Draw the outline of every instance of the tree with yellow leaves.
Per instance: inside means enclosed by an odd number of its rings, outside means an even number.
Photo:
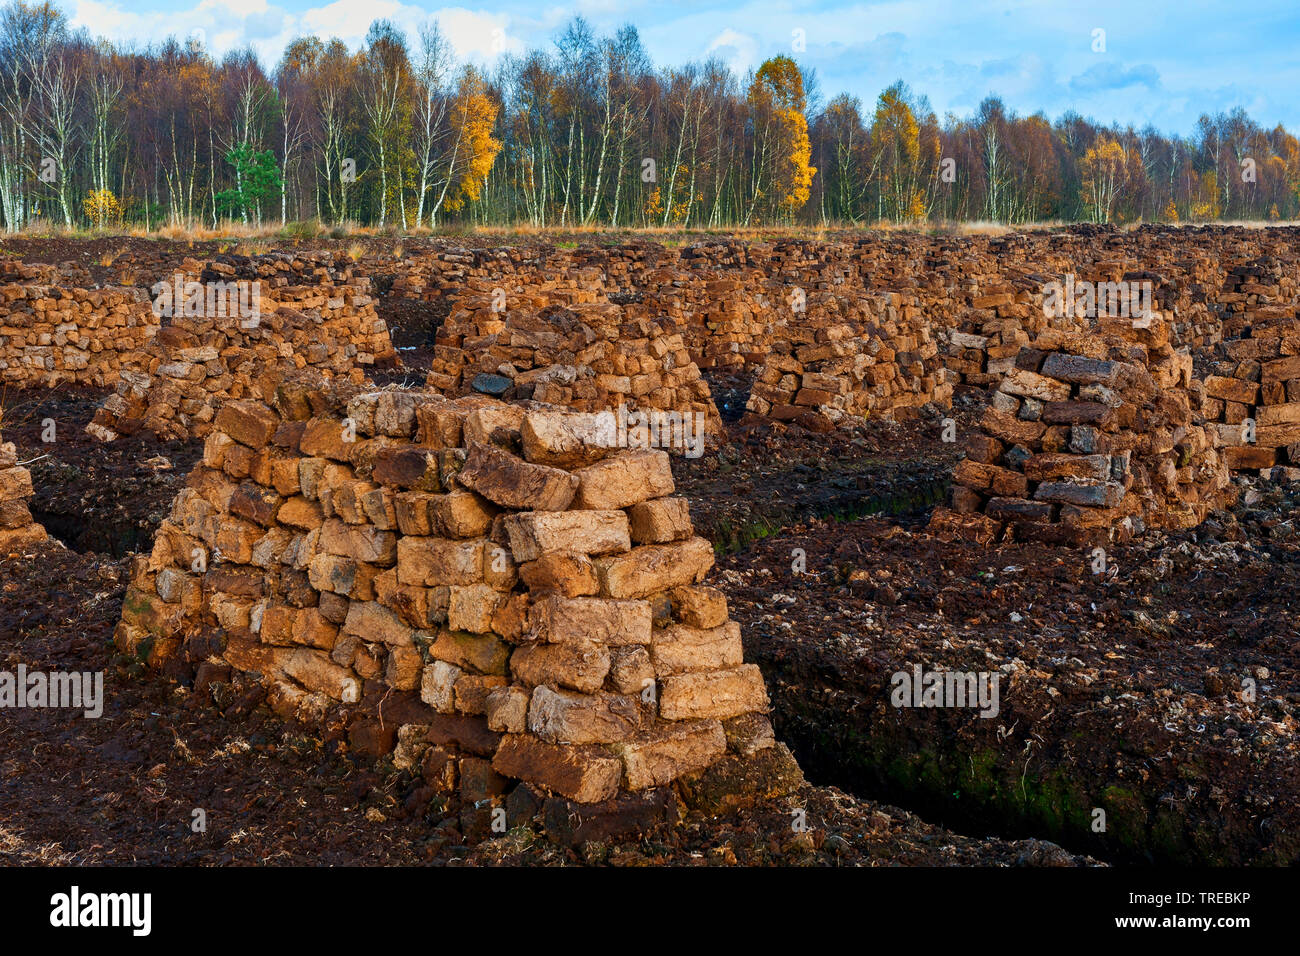
[[[1101,223],[1110,221],[1115,204],[1125,179],[1127,157],[1120,143],[1103,132],[1086,151],[1079,163],[1081,178],[1081,193],[1094,222]]]
[[[811,145],[804,111],[806,104],[802,73],[794,60],[785,56],[778,56],[764,62],[755,75],[749,88],[749,101],[755,128],[754,169],[749,207],[745,220],[746,224],[765,213],[771,218],[787,221],[808,201],[816,168],[811,166]]]
[[[649,195],[643,209],[643,215],[645,220],[652,222],[658,217],[664,214],[665,210],[660,187],[655,186]]]
[[[879,170],[878,217],[901,221],[922,219],[927,214],[924,193],[920,185],[921,129],[909,101],[909,91],[900,81],[886,89],[879,96],[871,130],[872,147]]]
[[[501,148],[501,142],[493,136],[499,106],[488,93],[486,83],[476,68],[468,66],[462,70],[450,115],[451,144],[441,172],[442,189],[430,213],[430,224],[435,226],[439,211],[443,208],[454,211],[479,198],[483,182]]]
[[[83,200],[82,204],[84,213],[94,227],[102,229],[111,224],[117,224],[122,220],[123,208],[121,203],[110,189],[91,190]]]
[[[1211,221],[1219,218],[1221,214],[1217,172],[1212,169],[1207,171],[1197,182],[1197,191],[1191,207],[1191,218],[1195,221]]]

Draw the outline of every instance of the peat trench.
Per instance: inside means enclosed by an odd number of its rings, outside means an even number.
[[[88,521],[83,515],[71,515],[34,508],[29,509],[35,521],[43,525],[48,533],[74,552],[103,554],[113,558],[121,558],[131,553],[147,552],[152,547],[153,529],[141,527],[131,519],[123,518],[108,520]]]
[[[937,710],[918,720],[891,719],[877,703],[887,698],[887,680],[872,688],[847,684],[832,665],[795,664],[769,655],[746,640],[747,658],[760,665],[769,686],[776,736],[790,746],[810,783],[835,786],[854,795],[903,808],[934,824],[969,836],[1049,839],[1070,851],[1114,863],[1212,866],[1293,865],[1300,852],[1296,837],[1247,820],[1247,813],[1208,814],[1191,805],[1164,804],[1160,795],[1170,781],[1162,776],[1099,787],[1089,768],[1106,764],[1107,753],[1086,754],[1112,746],[1106,728],[1084,719],[1059,740],[1048,735],[1046,749],[1035,754],[1038,766],[1008,758],[995,742],[972,740],[960,720],[974,721]],[[1217,769],[1208,758],[1192,753],[1176,771],[1210,791]],[[1091,828],[1097,808],[1106,811],[1109,833],[1096,835]],[[1129,740],[1112,745],[1128,749]]]
[[[1202,742],[1180,750],[1170,762],[1171,739],[1144,715],[1133,715],[1120,730],[1115,711],[1098,705],[1099,696],[1068,687],[1045,693],[1047,681],[1010,695],[1005,685],[998,719],[981,721],[973,710],[960,708],[898,709],[889,706],[890,676],[899,666],[887,648],[847,656],[830,637],[835,625],[816,625],[831,604],[812,586],[800,597],[819,613],[803,627],[773,626],[763,604],[770,594],[737,593],[725,584],[745,638],[745,659],[760,665],[768,686],[776,735],[790,746],[811,783],[838,787],[859,797],[899,806],[930,822],[969,836],[1050,839],[1072,852],[1119,864],[1210,865],[1293,865],[1300,857],[1300,840],[1286,794],[1300,788],[1296,775],[1248,750],[1241,754]],[[831,518],[887,513],[919,528],[929,507],[925,494],[865,495],[854,505],[844,502]],[[748,540],[741,548],[768,549],[774,562],[784,560],[805,530],[768,518],[768,534]],[[1034,728],[1032,749],[1002,736],[999,727],[1014,727]],[[1122,764],[1146,768],[1117,780],[1114,768]],[[759,556],[744,554],[732,566],[757,567]],[[1095,830],[1097,809],[1105,811],[1106,831]],[[1220,785],[1237,796],[1210,800]],[[722,553],[734,544],[726,537],[714,543]],[[1169,799],[1174,790],[1187,794],[1184,800]]]

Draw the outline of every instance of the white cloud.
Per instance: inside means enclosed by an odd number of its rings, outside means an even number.
[[[420,8],[403,4],[394,0],[335,0],[327,5],[306,9],[298,19],[298,33],[303,34],[314,34],[324,37],[337,37],[354,48],[360,45],[373,21],[382,19],[391,21],[410,34],[427,15]]]
[[[196,7],[197,12],[209,13],[216,17],[225,17],[228,13],[243,18],[266,12],[269,6],[266,0],[201,0]]]
[[[266,0],[199,0],[192,8],[165,12],[138,13],[124,8],[113,0],[76,0],[67,7],[71,25],[121,43],[151,43],[172,36],[182,39],[199,36],[217,59],[234,49],[252,46],[268,69],[273,68],[289,41],[308,34],[342,39],[353,50],[360,48],[373,20],[388,19],[404,31],[413,47],[418,41],[419,26],[436,17],[458,60],[490,63],[503,53],[523,51],[529,44],[523,28],[512,29],[511,15],[453,6],[430,10],[396,0],[337,0],[293,14]]]
[[[438,9],[435,14],[442,31],[452,45],[458,60],[494,61],[501,53],[523,51],[527,45],[522,38],[510,30],[510,16],[503,14],[490,14],[458,7]]]
[[[728,28],[716,36],[706,49],[706,54],[721,52],[730,69],[739,76],[743,76],[758,63],[759,44],[756,38]]]

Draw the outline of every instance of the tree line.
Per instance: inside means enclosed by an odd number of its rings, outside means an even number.
[[[867,105],[846,93],[824,101],[816,73],[787,56],[774,56],[742,79],[717,59],[660,69],[653,64],[632,25],[602,37],[577,17],[545,48],[500,56],[491,70],[457,62],[435,20],[408,36],[390,22],[377,19],[355,53],[338,39],[298,38],[269,73],[249,49],[214,58],[199,42],[170,39],[141,48],[120,47],[72,29],[54,4],[19,2],[0,8],[0,218],[8,232],[43,224],[106,228],[218,224],[354,223],[401,230],[457,224],[640,228],[986,220],[1011,223],[1054,220],[1107,222],[1300,219],[1300,142],[1280,125],[1265,130],[1240,109],[1201,118],[1190,137],[1098,123],[1070,111],[1053,122],[1040,112],[1022,117],[991,95],[971,117],[939,116],[900,80]]]

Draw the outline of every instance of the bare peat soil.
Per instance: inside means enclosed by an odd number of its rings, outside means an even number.
[[[150,551],[154,533],[202,452],[201,443],[159,442],[148,434],[126,435],[107,445],[86,434],[84,428],[108,394],[107,390],[65,384],[55,388],[0,392],[0,436],[20,446],[20,460],[29,468],[37,495],[31,506],[34,516],[55,536],[76,550],[97,552],[119,557],[131,551]]]

